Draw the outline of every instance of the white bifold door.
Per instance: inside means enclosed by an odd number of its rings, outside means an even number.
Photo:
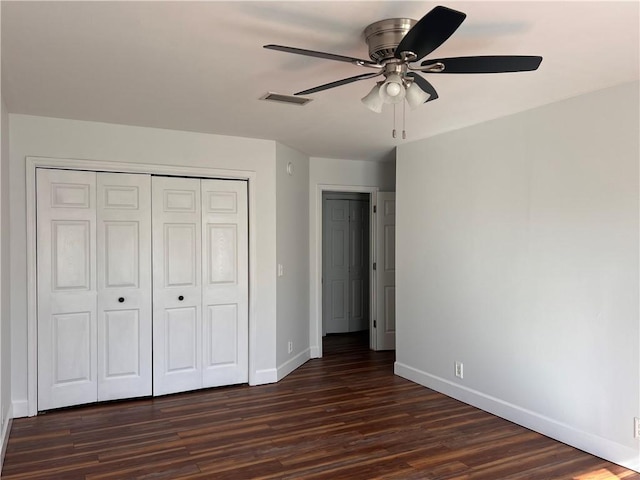
[[[42,410],[97,401],[151,395],[151,296],[150,177],[146,175],[120,174],[37,169],[38,356],[38,409]]]
[[[153,177],[149,175],[37,169],[38,409],[43,410],[98,401],[171,393],[205,387],[247,382],[248,378],[248,231],[246,182],[187,178]]]
[[[158,395],[207,387],[248,382],[248,235],[246,182],[153,177],[153,183],[154,333],[154,394]]]
[[[97,233],[96,237],[98,310],[98,401],[150,395],[152,391],[152,356],[151,331],[152,327],[151,284],[151,258],[150,177],[146,175],[105,173],[97,173]]]

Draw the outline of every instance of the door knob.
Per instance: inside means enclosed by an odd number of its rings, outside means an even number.
[[[125,298],[123,297],[119,297],[118,300],[118,302],[123,303],[125,300]]]
[[[184,296],[180,295],[178,298],[179,301],[183,301],[184,300]]]

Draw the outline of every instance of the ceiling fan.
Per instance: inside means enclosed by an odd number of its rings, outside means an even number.
[[[425,60],[419,65],[414,65],[443,44],[456,30],[466,18],[466,14],[443,6],[436,6],[418,21],[406,18],[397,18],[381,20],[366,27],[364,33],[371,60],[367,60],[324,52],[271,44],[263,46],[268,49],[338,61],[351,63],[359,67],[371,68],[375,71],[339,80],[295,93],[294,95],[307,95],[362,80],[384,76],[361,101],[374,112],[381,112],[383,104],[396,104],[406,100],[411,108],[415,108],[424,103],[437,99],[438,95],[434,87],[422,76],[417,73],[453,74],[472,73],[495,73],[529,71],[536,70],[542,61],[541,56],[477,56],[442,58]]]

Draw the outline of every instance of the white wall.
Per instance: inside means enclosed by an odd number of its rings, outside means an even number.
[[[258,288],[256,301],[257,331],[252,332],[257,343],[255,354],[257,372],[253,372],[258,379],[274,381],[276,377],[276,219],[275,142],[271,141],[185,132],[10,114],[11,196],[11,281],[12,394],[15,416],[26,414],[27,386],[27,340],[25,170],[25,156],[38,156],[148,164],[215,168],[255,172],[256,224],[251,226],[257,234],[257,276]]]
[[[332,159],[327,158],[311,157],[310,164],[309,178],[311,190],[315,190],[317,185],[339,185],[370,186],[379,187],[381,191],[395,191],[395,161],[376,162],[372,161]],[[310,198],[314,199],[315,191],[310,191]]]
[[[308,289],[309,273],[309,231],[308,226],[309,204],[309,158],[299,152],[281,144],[276,144],[276,199],[277,263],[283,266],[283,275],[277,278],[277,315],[276,354],[279,380],[310,358],[309,349],[309,293]],[[287,164],[292,164],[292,175],[287,174]],[[288,341],[293,343],[293,351],[288,353]]]
[[[319,277],[321,273],[321,204],[320,190],[323,186],[366,187],[375,187],[382,191],[395,191],[395,161],[378,162],[357,160],[343,160],[312,157],[310,161],[309,174],[309,200],[310,278],[309,290],[310,300],[310,345],[312,357],[317,357],[321,351],[321,334],[322,320],[320,316],[320,306],[322,302]]]
[[[633,420],[640,415],[639,242],[639,83],[632,83],[589,94],[399,147],[397,153],[397,374],[420,383],[592,453],[634,469],[640,469],[638,439],[633,438]],[[454,377],[454,361],[464,362],[464,379]]]
[[[10,281],[9,261],[10,255],[8,238],[9,234],[9,133],[8,113],[2,93],[2,85],[0,80],[0,472],[2,467],[10,423],[12,414],[10,398],[11,394],[10,359],[10,300],[9,289]],[[0,64],[0,79],[2,69]],[[0,19],[2,9],[0,5]]]

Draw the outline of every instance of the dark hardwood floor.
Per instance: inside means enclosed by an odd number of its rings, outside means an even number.
[[[324,358],[311,360],[277,384],[254,387],[240,386],[220,388],[169,396],[71,408],[31,418],[14,420],[3,469],[4,479],[167,479],[190,478],[219,479],[443,479],[570,479],[581,480],[640,479],[638,474],[555,441],[393,375],[393,352],[369,352],[365,336],[353,334],[327,337],[324,346]]]

